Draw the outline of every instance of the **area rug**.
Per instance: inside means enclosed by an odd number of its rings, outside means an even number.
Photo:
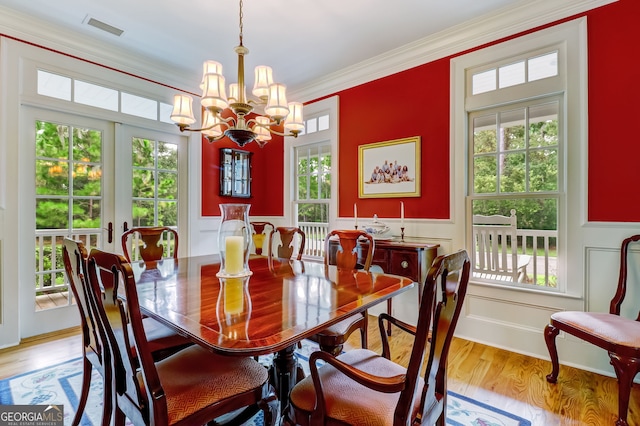
[[[64,405],[64,425],[70,425],[75,413],[82,379],[82,359],[78,358],[56,365],[37,370],[0,381],[0,405]],[[464,396],[449,391],[447,401],[447,425],[456,426],[531,426],[531,422],[515,415]],[[91,387],[81,426],[98,426],[100,422],[102,403],[102,379],[99,373],[94,371],[91,382]],[[308,354],[318,348],[310,343],[296,351],[296,357],[308,375]],[[245,426],[262,426],[262,419],[260,414]],[[271,356],[260,357],[260,362],[266,365],[270,364]]]

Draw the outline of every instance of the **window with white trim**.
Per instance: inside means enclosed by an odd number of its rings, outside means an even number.
[[[563,260],[558,248],[562,241],[564,223],[562,211],[566,188],[564,180],[565,123],[567,51],[565,42],[540,48],[535,48],[466,70],[466,92],[465,103],[468,127],[467,142],[468,154],[467,193],[468,249],[473,259],[472,278],[475,282],[558,291],[558,266]]]

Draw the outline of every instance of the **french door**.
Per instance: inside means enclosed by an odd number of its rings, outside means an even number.
[[[118,123],[38,108],[23,107],[21,160],[21,210],[32,214],[23,218],[20,235],[24,236],[21,241],[20,290],[20,336],[26,337],[71,327],[78,324],[78,312],[66,280],[62,258],[62,239],[69,237],[83,241],[88,249],[99,248],[110,251],[121,252],[120,235],[136,219],[144,225],[166,224],[177,227],[184,214],[178,206],[178,182],[178,173],[180,137],[155,131],[135,128]]]

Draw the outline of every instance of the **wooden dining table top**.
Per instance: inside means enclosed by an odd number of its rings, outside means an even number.
[[[141,312],[165,324],[195,342],[223,354],[253,356],[281,351],[354,314],[365,310],[413,287],[415,283],[408,278],[381,273],[371,273],[363,271],[338,271],[330,267],[326,270],[322,263],[291,260],[273,260],[260,256],[252,256],[248,262],[252,273],[244,282],[220,279],[216,275],[220,268],[217,254],[173,259],[166,259],[156,262],[132,262]]]

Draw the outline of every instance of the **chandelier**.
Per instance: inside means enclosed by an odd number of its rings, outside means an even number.
[[[237,83],[229,85],[229,97],[225,91],[225,78],[222,73],[222,65],[215,61],[205,61],[203,65],[203,77],[200,86],[203,92],[200,103],[204,110],[201,129],[189,127],[196,121],[193,112],[191,95],[175,95],[171,119],[177,124],[181,131],[200,131],[211,142],[227,137],[241,147],[255,140],[262,148],[271,138],[272,134],[296,137],[304,128],[302,113],[302,104],[298,102],[286,103],[286,85],[273,82],[272,69],[262,64],[255,68],[255,79],[252,94],[258,99],[248,99],[246,95],[244,73],[244,56],[250,52],[243,44],[243,0],[239,1],[239,45],[235,48],[238,58]],[[253,118],[248,117],[255,107],[260,107],[264,113],[258,114]],[[283,126],[284,132],[277,131],[271,126]],[[223,113],[228,108],[234,114]]]

